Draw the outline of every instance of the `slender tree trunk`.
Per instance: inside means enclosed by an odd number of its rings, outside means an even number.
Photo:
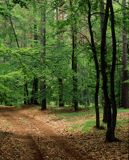
[[[38,85],[39,81],[37,77],[36,76],[33,78],[32,87],[32,91],[31,104],[38,105]],[[38,45],[37,44],[38,39],[37,28],[37,24],[35,16],[34,18],[34,46]],[[35,0],[33,0],[33,15],[35,15],[37,13],[36,4]]]
[[[110,75],[110,86],[111,96],[110,100],[111,99],[112,115],[112,124],[111,129],[112,127],[111,136],[110,134],[108,135],[107,133],[107,140],[115,141],[116,140],[115,135],[116,120],[117,116],[117,108],[116,103],[115,88],[115,77],[116,61],[117,52],[116,47],[116,41],[115,26],[115,22],[114,11],[112,1],[110,3],[111,20],[111,25],[112,41],[112,49],[113,47],[112,56],[112,63]]]
[[[105,102],[102,104],[104,105],[103,116],[103,122],[106,123],[107,123],[107,115],[108,117],[107,112],[107,108]]]
[[[17,47],[20,48],[20,47],[17,34],[13,23],[11,15],[9,15],[8,18],[12,29],[13,33],[16,43]],[[7,8],[9,7],[9,3],[8,0],[5,0],[5,1]]]
[[[89,0],[88,1],[88,9],[89,7],[88,16],[88,22],[90,35],[91,41],[91,47],[93,55],[95,65],[96,73],[96,80],[95,95],[95,103],[96,119],[96,128],[100,128],[100,121],[99,108],[98,99],[99,89],[100,75],[99,64],[97,55],[97,51],[95,45],[93,32],[92,28],[91,19],[91,5]]]
[[[104,24],[102,30],[101,45],[101,64],[102,80],[103,85],[102,88],[103,88],[104,100],[107,107],[108,118],[107,129],[106,137],[106,141],[110,141],[110,137],[112,140],[113,135],[114,136],[112,132],[112,120],[111,109],[110,98],[108,94],[108,80],[106,70],[106,65],[107,67],[106,60],[106,35],[108,22],[109,14],[110,4],[110,0],[107,0],[106,5],[106,7],[104,19]]]
[[[100,26],[101,30],[101,37],[102,35],[102,31],[104,23],[104,0],[100,0],[100,16],[101,24],[100,22],[101,28]],[[106,123],[107,123],[107,108],[105,103],[103,103],[103,122]],[[103,95],[102,98],[104,98]]]
[[[13,22],[11,16],[9,16],[9,21],[14,35],[17,47],[18,48],[20,48],[20,46],[17,35]],[[29,99],[28,98],[29,94],[28,90],[28,86],[27,82],[25,82],[24,87],[24,104],[29,104]],[[5,1],[8,8],[8,4],[9,5],[7,0]]]
[[[70,0],[71,15],[73,18],[72,25],[71,25],[72,41],[72,69],[73,73],[72,80],[73,89],[72,93],[73,91],[72,95],[73,93],[72,101],[72,105],[75,111],[78,111],[78,85],[77,70],[77,52],[76,54],[77,48],[77,33],[76,29],[77,31],[76,24],[76,20],[75,13],[73,13],[72,8],[73,10],[73,5],[72,0]]]
[[[116,120],[117,112],[115,96],[115,86],[114,79],[115,75],[116,57],[116,41],[114,21],[114,14],[113,5],[111,0],[107,0],[106,4],[106,8],[104,20],[104,23],[102,31],[101,48],[101,69],[102,73],[103,87],[103,91],[104,95],[105,103],[107,107],[107,112],[108,114],[107,121],[108,119],[107,124],[106,141],[109,142],[119,141],[117,140],[119,139],[115,138],[115,132]],[[111,16],[111,25],[112,41],[112,45],[113,49],[112,54],[112,64],[110,74],[110,91],[111,93],[109,97],[108,90],[108,82],[106,70],[106,34],[108,22],[109,14],[109,10],[110,8]]]
[[[24,102],[25,106],[27,104],[29,104],[29,93],[28,88],[28,84],[27,81],[24,85]]]
[[[63,92],[64,94],[63,89],[63,80],[59,74],[60,77],[58,79],[58,87],[59,91],[58,89],[59,99],[59,107],[64,107],[64,96]],[[57,7],[56,11],[56,15],[57,29],[57,33],[60,31],[58,27],[58,23],[60,20],[64,20],[64,17],[60,15],[59,7]],[[59,33],[57,36],[57,47],[60,47],[61,40],[63,39],[63,33]]]
[[[41,35],[42,35],[41,42],[42,46],[41,61],[41,65],[44,65],[45,67],[45,63],[46,49],[46,8],[45,4],[46,6],[46,1],[44,1],[44,4],[41,10],[41,22],[42,28]],[[47,105],[46,96],[46,79],[44,74],[43,77],[41,80],[41,98],[42,96],[41,101],[41,110],[46,110]]]
[[[121,93],[121,106],[125,108],[129,108],[129,87],[128,83],[124,83],[127,79],[128,81],[128,77],[127,62],[127,47],[128,43],[127,36],[126,19],[126,2],[127,4],[126,0],[124,0],[122,1],[123,9],[123,31],[122,35],[123,43],[122,51],[123,49],[122,54],[122,83],[121,90],[122,88]]]
[[[101,29],[101,33],[103,28],[104,22],[104,0],[100,0],[100,18],[101,24],[100,22]],[[102,36],[102,35],[101,34],[101,36]]]
[[[34,77],[32,87],[32,91],[31,104],[39,105],[38,104],[38,78]]]
[[[17,47],[20,48],[20,47],[17,35],[14,25],[12,19],[11,15],[9,15],[8,18],[13,32],[15,39]],[[9,1],[7,0],[5,0],[5,3],[8,9],[9,6]]]
[[[64,103],[63,94],[63,82],[62,78],[58,78],[59,88],[59,107],[64,107]]]
[[[73,106],[76,112],[78,109],[78,95],[77,97],[78,93],[78,86],[77,71],[77,55],[75,55],[76,53],[75,54],[76,46],[76,39],[74,33],[72,33],[72,64],[73,78],[72,76],[73,84],[73,101],[72,99]]]
[[[45,80],[40,82],[42,83],[41,86],[42,89],[41,90],[42,95],[41,106],[41,110],[46,110],[47,106],[46,95],[46,81]]]

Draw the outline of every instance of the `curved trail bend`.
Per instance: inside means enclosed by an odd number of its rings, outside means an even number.
[[[30,116],[31,114],[28,110],[24,110],[24,112],[12,108],[4,108],[0,110],[0,154],[1,160],[84,160],[88,159],[90,160],[90,157],[87,157],[87,158],[83,155],[81,153],[75,146],[72,146],[66,138],[58,133],[51,127],[47,125],[47,119],[46,121],[47,116],[45,116],[45,119],[41,121],[36,119],[32,116]]]

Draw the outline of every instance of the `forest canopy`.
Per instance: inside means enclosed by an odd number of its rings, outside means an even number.
[[[96,114],[96,127],[100,129],[100,120],[99,109],[103,108],[104,115],[103,120],[107,122],[107,131],[106,138],[108,141],[112,141],[116,140],[114,132],[116,124],[117,108],[121,107],[125,108],[129,108],[129,24],[129,1],[127,0],[75,0],[19,0],[0,0],[0,76],[0,101],[1,105],[17,106],[26,105],[40,105],[42,110],[46,110],[48,106],[71,107],[77,112],[80,108],[85,108],[91,106],[95,108]]]

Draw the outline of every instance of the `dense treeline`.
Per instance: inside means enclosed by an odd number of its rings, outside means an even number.
[[[0,29],[1,27],[0,37],[0,103],[6,105],[15,105],[28,104],[40,105],[42,110],[46,109],[50,105],[58,105],[61,107],[68,106],[72,106],[76,112],[81,107],[86,107],[93,103],[96,111],[96,127],[101,129],[100,122],[99,108],[103,106],[104,112],[103,121],[107,122],[107,132],[106,137],[107,141],[112,141],[116,140],[114,131],[115,131],[117,112],[117,107],[129,108],[129,98],[128,75],[129,66],[128,62],[129,56],[129,41],[128,37],[129,33],[129,4],[128,0],[110,1],[112,0],[97,0],[93,1],[87,0],[50,0],[39,1],[37,0],[0,0]]]

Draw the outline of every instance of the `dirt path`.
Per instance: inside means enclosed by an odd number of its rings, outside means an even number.
[[[87,134],[76,133],[70,132],[65,131],[69,124],[70,123],[60,119],[54,114],[48,111],[42,112],[36,108],[16,109],[12,107],[0,107],[0,160],[107,160],[111,159],[116,160],[129,160],[129,150],[128,127],[127,125],[116,129],[117,135],[122,141],[117,143],[104,143],[105,135],[105,130],[97,130],[93,127],[92,131]],[[128,119],[128,113],[121,113],[120,118],[123,117]]]
[[[20,115],[10,112],[3,112],[0,116],[1,117],[6,120],[6,124],[7,122],[10,126],[11,127],[7,129],[6,132],[3,132],[4,139],[2,143],[3,144],[0,149],[5,149],[7,143],[7,145],[11,146],[6,148],[9,149],[7,153],[5,154],[4,155],[2,159],[14,159],[19,158],[17,159],[36,160],[43,159],[42,155],[30,132],[28,128],[22,123],[21,119],[22,119]],[[2,152],[1,150],[2,154],[4,151]],[[7,140],[8,138],[8,142]]]
[[[34,119],[34,118],[28,115],[28,112],[24,112],[18,111],[14,109],[10,111],[10,108],[6,108],[8,109],[0,110],[0,122],[1,120],[0,128],[0,139],[1,143],[0,148],[0,160],[82,160],[87,159],[91,160],[91,157],[85,155],[85,157],[74,145],[73,147],[66,138],[58,133],[48,126],[45,118],[43,122]]]

